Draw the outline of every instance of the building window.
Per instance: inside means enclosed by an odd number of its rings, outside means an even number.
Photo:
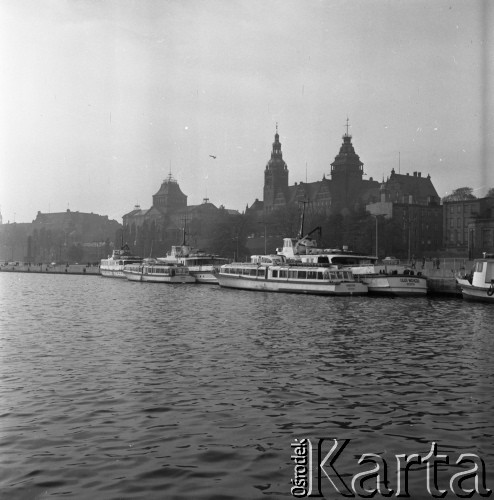
[[[490,246],[491,244],[491,237],[490,230],[488,229],[484,229],[482,232],[482,245],[486,251]]]

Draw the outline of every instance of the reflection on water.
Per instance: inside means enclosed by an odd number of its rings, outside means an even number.
[[[133,498],[220,499],[289,498],[293,470],[290,443],[300,437],[351,439],[350,450],[339,462],[345,476],[357,473],[355,456],[369,451],[389,456],[399,453],[428,453],[433,441],[454,460],[462,452],[479,453],[487,464],[488,484],[494,470],[494,364],[493,308],[486,304],[467,303],[457,299],[332,298],[224,290],[214,286],[141,284],[103,278],[76,276],[5,274],[0,276],[2,311],[0,319],[0,433],[0,497],[27,498],[63,495],[74,498]],[[422,491],[426,473],[420,470],[411,475],[410,492]]]

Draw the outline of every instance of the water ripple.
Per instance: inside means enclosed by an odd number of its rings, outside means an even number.
[[[72,276],[0,275],[1,300],[5,313],[0,319],[0,458],[0,497],[31,498],[62,495],[69,498],[124,498],[223,499],[290,498],[290,480],[293,474],[290,445],[295,437],[351,439],[353,451],[341,464],[348,476],[354,457],[362,453],[427,453],[433,440],[454,457],[463,452],[481,452],[491,479],[494,468],[494,364],[493,311],[488,305],[433,298],[377,299],[364,297],[334,298],[226,291],[212,286],[150,286],[117,280]]]

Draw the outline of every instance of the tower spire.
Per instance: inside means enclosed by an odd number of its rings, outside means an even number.
[[[349,119],[347,115],[346,123],[345,128],[346,126],[346,132],[345,136],[348,137],[349,135]]]
[[[279,142],[278,123],[276,123],[276,128],[275,139],[273,143],[273,146],[271,155],[271,159],[278,159],[282,160],[282,158],[281,143]]]

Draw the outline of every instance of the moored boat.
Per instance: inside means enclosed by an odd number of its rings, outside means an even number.
[[[121,248],[113,250],[112,255],[106,259],[102,259],[100,263],[100,274],[105,277],[125,278],[123,271],[125,265],[140,263],[144,260],[140,257],[132,255],[129,246],[126,244],[122,244]]]
[[[125,277],[130,281],[161,283],[195,283],[196,279],[190,275],[188,268],[185,266],[169,263],[158,262],[154,259],[145,259],[143,262],[126,265],[123,270]]]
[[[216,272],[220,266],[228,262],[227,258],[220,257],[216,255],[206,253],[201,250],[192,248],[184,243],[184,244],[176,246],[172,246],[171,251],[166,257],[158,258],[159,262],[175,264],[181,264],[185,266],[189,269],[189,273],[196,279],[197,283],[214,284],[218,283]]]
[[[223,287],[259,291],[296,293],[301,294],[336,295],[344,296],[368,294],[368,286],[355,280],[350,270],[341,270],[333,266],[321,266],[298,263],[287,263],[285,257],[278,255],[253,255],[250,263],[234,263],[222,265],[219,270],[218,275],[219,285]]]
[[[470,300],[494,303],[494,254],[490,254],[484,253],[483,258],[474,260],[474,266],[470,274],[462,277],[457,277],[457,282],[461,288],[463,299]]]
[[[307,264],[320,265],[331,265],[351,271],[355,278],[365,283],[368,287],[369,293],[406,296],[426,295],[427,291],[427,279],[422,274],[404,266],[398,259],[388,258],[379,263],[377,257],[360,254],[345,249],[323,249],[317,248],[315,240],[309,238],[310,233],[306,237],[296,239],[288,238],[283,239],[283,248],[278,250],[278,254],[286,257],[287,259]]]

